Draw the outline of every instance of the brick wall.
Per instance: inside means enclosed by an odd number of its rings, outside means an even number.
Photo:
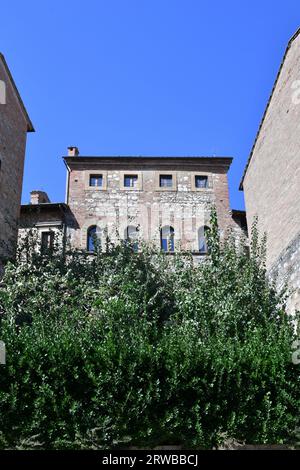
[[[6,95],[6,104],[0,104],[0,158],[1,162],[0,175],[0,264],[4,260],[13,256],[15,252],[17,237],[17,231],[20,207],[26,139],[26,135],[28,128],[28,123],[21,106],[20,101],[10,77],[4,61],[0,53],[0,80],[5,83]]]

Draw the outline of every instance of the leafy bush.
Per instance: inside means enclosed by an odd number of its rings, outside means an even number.
[[[43,257],[27,243],[26,258],[7,266],[0,294],[0,337],[7,346],[7,365],[0,368],[0,448],[107,448],[127,446],[149,446],[172,443],[185,446],[210,448],[229,438],[255,443],[280,443],[290,439],[299,422],[300,393],[299,368],[291,363],[291,347],[294,337],[293,326],[284,309],[285,296],[278,295],[267,280],[264,263],[264,246],[259,245],[254,227],[251,256],[244,247],[229,239],[223,247],[219,242],[216,215],[212,212],[211,229],[208,235],[209,257],[196,267],[189,254],[165,255],[146,246],[138,253],[133,253],[132,247],[125,245],[113,246],[108,244],[106,253],[98,253],[92,260],[76,252],[65,254],[57,250]]]

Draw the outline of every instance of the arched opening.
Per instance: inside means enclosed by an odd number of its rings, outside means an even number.
[[[203,226],[199,228],[198,233],[198,244],[199,252],[203,254],[205,254],[208,252],[207,239],[207,232],[209,229],[209,227],[207,226]]]
[[[174,228],[170,226],[165,226],[161,228],[161,249],[166,252],[174,252]]]
[[[101,247],[101,230],[96,226],[90,226],[87,232],[87,250],[90,252],[95,252],[95,251],[100,249]]]

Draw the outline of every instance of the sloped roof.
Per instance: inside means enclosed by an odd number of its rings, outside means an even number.
[[[22,204],[21,207],[21,213],[26,212],[32,212],[36,211],[40,212],[41,211],[45,211],[45,212],[54,210],[61,209],[64,211],[68,209],[69,207],[67,204],[60,202],[56,203],[49,203],[29,204]]]
[[[0,60],[1,60],[3,64],[10,81],[20,105],[22,111],[24,115],[25,119],[27,123],[27,131],[30,132],[34,132],[34,128],[23,102],[16,85],[13,78],[6,61],[4,56],[0,51]]]
[[[253,154],[264,122],[271,102],[274,93],[283,67],[286,57],[291,46],[294,40],[299,36],[300,32],[300,27],[291,38],[288,43],[286,50],[281,63],[277,76],[272,89],[271,94],[268,101],[261,121],[259,127],[258,131],[256,135],[255,140],[250,153],[242,178],[240,183],[239,190],[243,190],[243,183]]]

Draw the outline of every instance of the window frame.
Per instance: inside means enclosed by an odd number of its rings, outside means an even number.
[[[124,171],[120,171],[119,175],[120,181],[120,190],[125,191],[141,191],[143,188],[143,176],[142,171],[126,170]],[[128,187],[124,185],[125,181],[125,176],[137,176],[137,182],[136,186]]]
[[[175,171],[159,171],[157,172],[156,173],[156,191],[162,191],[160,192],[167,191],[177,191],[177,172]],[[160,180],[161,176],[165,176],[172,176],[172,186],[165,186],[161,187],[160,184]]]
[[[208,176],[206,175],[196,175],[194,176],[195,184],[195,188],[198,189],[208,189],[209,182],[208,180]],[[198,181],[200,181],[201,185],[198,186]]]
[[[123,184],[124,188],[130,189],[132,188],[137,189],[138,187],[138,176],[139,175],[135,174],[124,173],[123,178]],[[127,178],[132,181],[135,181],[135,184],[127,186],[125,183]],[[137,179],[132,179],[135,178]]]
[[[45,230],[41,231],[41,239],[40,244],[41,242],[40,249],[41,255],[45,255],[52,252],[54,247],[54,231],[50,230]],[[43,239],[46,235],[49,236],[49,244],[46,248],[43,243]]]
[[[207,255],[208,253],[208,249],[207,240],[205,236],[205,233],[207,229],[211,229],[210,228],[208,225],[204,224],[199,227],[197,231],[198,252],[201,255]],[[204,239],[204,244],[206,248],[206,251],[200,250],[200,240],[203,239]],[[202,234],[200,238],[200,230],[203,229],[203,236]]]
[[[165,225],[160,228],[160,245],[161,251],[163,251],[165,253],[171,253],[171,254],[175,252],[175,231],[173,226],[169,225]],[[163,238],[163,230],[165,229],[168,228],[169,230],[169,234],[168,238]],[[167,249],[164,248],[164,244],[163,241],[166,240],[167,242]],[[169,245],[171,239],[171,245],[172,249],[169,249]]]
[[[124,236],[125,234],[125,240],[128,244],[132,246],[134,252],[137,253],[139,250],[139,227],[134,225],[128,225],[127,227],[126,225]],[[134,233],[135,235],[134,237],[130,236],[130,229],[134,229]]]
[[[104,171],[100,169],[95,169],[93,170],[89,170],[84,172],[85,186],[85,190],[94,191],[102,191],[107,189],[107,171]],[[102,175],[102,186],[90,186],[90,177],[97,175]]]
[[[101,173],[91,173],[89,176],[89,187],[94,188],[102,188],[103,186],[103,174]],[[94,178],[98,180],[98,178],[99,180],[101,176],[101,185],[91,185],[91,179]]]
[[[191,187],[192,191],[201,192],[212,191],[213,189],[213,182],[212,173],[206,172],[193,172],[191,175]],[[196,177],[198,176],[207,177],[207,187],[199,187],[201,188],[196,187]]]
[[[172,188],[173,186],[173,175],[171,174],[165,174],[167,175],[160,174],[159,177],[159,184],[160,188]],[[163,179],[168,183],[170,182],[170,184],[161,184]]]
[[[102,232],[99,226],[98,226],[94,224],[88,227],[86,231],[86,249],[89,254],[95,254],[96,252],[95,245],[93,250],[90,249],[90,233],[92,229],[95,229],[95,238],[98,240],[100,240],[100,252],[102,249],[102,238],[101,236]],[[95,243],[94,241],[93,244]]]

